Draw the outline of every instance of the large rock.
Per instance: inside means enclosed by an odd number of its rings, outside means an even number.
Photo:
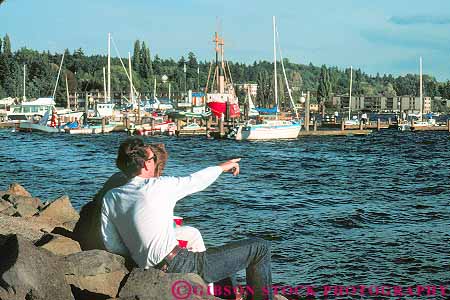
[[[11,183],[6,193],[7,194],[18,195],[22,196],[31,197],[31,194],[23,187],[20,184],[16,183]]]
[[[26,196],[9,194],[5,194],[0,201],[0,212],[6,215],[18,217],[29,217],[34,215],[38,213],[38,209],[42,204],[38,198],[35,198]]]
[[[33,244],[36,246],[46,249],[56,255],[64,256],[76,253],[81,252],[81,249],[79,243],[67,237],[56,234],[46,234]]]
[[[111,297],[116,297],[121,283],[128,271],[125,266],[125,258],[102,250],[90,250],[69,255],[64,258],[66,265],[66,280],[72,287],[76,299],[87,299],[91,300],[98,299],[105,299]]]
[[[16,208],[16,213],[12,216],[21,217],[30,217],[38,213],[38,210],[35,208],[29,205],[21,203],[16,204],[18,205],[14,205],[15,210]]]
[[[0,234],[6,235],[11,234],[19,234],[32,241],[35,241],[39,239],[47,232],[51,232],[55,226],[46,222],[43,222],[34,217],[28,218],[18,218],[4,215],[0,214]]]
[[[13,205],[26,205],[32,207],[36,209],[40,208],[42,205],[41,200],[40,202],[39,198],[25,196],[21,195],[7,194],[3,196],[3,199],[9,202]]]
[[[65,281],[63,270],[64,268],[59,258],[46,250],[35,247],[30,241],[19,235],[11,235],[4,239],[3,245],[0,248],[0,299],[5,300],[33,300],[41,299],[64,300],[73,299],[70,288]]]
[[[8,216],[17,216],[17,210],[14,208],[15,207],[11,205],[11,206],[1,211],[1,214]]]
[[[5,210],[12,206],[12,204],[10,202],[6,201],[1,198],[1,194],[0,197],[0,213]]]
[[[207,284],[203,281],[199,275],[195,274],[167,273],[151,268],[147,270],[136,268],[131,272],[119,294],[119,299],[139,299],[152,300],[180,298],[181,299],[218,299],[208,294],[207,288]]]
[[[63,225],[65,223],[69,223],[71,224],[75,222],[79,219],[79,216],[75,209],[72,206],[70,200],[68,196],[62,196],[45,206],[41,211],[38,216],[38,218],[50,221],[53,224]]]

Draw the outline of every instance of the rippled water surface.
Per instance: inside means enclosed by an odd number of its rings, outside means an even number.
[[[216,245],[249,236],[263,237],[272,241],[274,282],[295,285],[303,283],[316,285],[335,284],[450,284],[450,147],[449,134],[441,132],[405,133],[385,131],[365,137],[343,137],[305,138],[294,141],[239,143],[232,141],[207,140],[202,138],[175,138],[151,137],[146,140],[166,143],[170,156],[166,171],[167,175],[184,175],[232,157],[242,157],[241,175],[235,178],[226,174],[205,191],[182,200],[177,206],[176,213],[185,217],[187,224],[200,228],[208,246]],[[114,161],[118,145],[126,136],[122,134],[80,136],[11,133],[4,129],[0,134],[0,189],[5,189],[10,182],[17,181],[43,200],[51,200],[65,193],[71,197],[74,206],[78,209],[91,198],[109,176],[116,171]]]

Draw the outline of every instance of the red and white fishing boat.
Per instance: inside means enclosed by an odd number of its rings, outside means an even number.
[[[230,73],[228,64],[224,59],[224,41],[222,37],[221,39],[216,31],[214,40],[216,55],[214,72],[212,78],[208,75],[208,82],[206,87],[207,103],[213,114],[220,118],[224,117],[225,119],[236,118],[240,116],[240,111],[238,102],[231,78],[232,78]],[[212,83],[209,87],[209,79],[212,79]],[[209,72],[211,75],[212,64]],[[220,61],[218,60],[220,55]]]

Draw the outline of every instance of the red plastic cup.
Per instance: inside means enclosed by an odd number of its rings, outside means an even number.
[[[179,246],[179,247],[183,248],[187,248],[187,245],[188,241],[182,240],[178,240]]]
[[[173,219],[174,223],[175,221],[176,226],[182,226],[183,222],[183,218],[182,217],[174,216]]]

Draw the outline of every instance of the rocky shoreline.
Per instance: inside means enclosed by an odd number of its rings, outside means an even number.
[[[221,299],[208,295],[207,291],[193,291],[192,287],[207,287],[206,283],[197,274],[167,274],[155,269],[146,270],[134,267],[123,257],[101,250],[93,250],[83,251],[73,231],[80,217],[78,213],[72,206],[68,196],[63,196],[50,202],[43,203],[18,184],[13,182],[6,191],[0,191],[0,300],[101,300],[110,299],[125,300],[138,299],[145,300],[176,299],[174,292],[183,299]],[[174,291],[175,282],[186,282],[185,286]],[[287,299],[278,295],[275,299]]]

